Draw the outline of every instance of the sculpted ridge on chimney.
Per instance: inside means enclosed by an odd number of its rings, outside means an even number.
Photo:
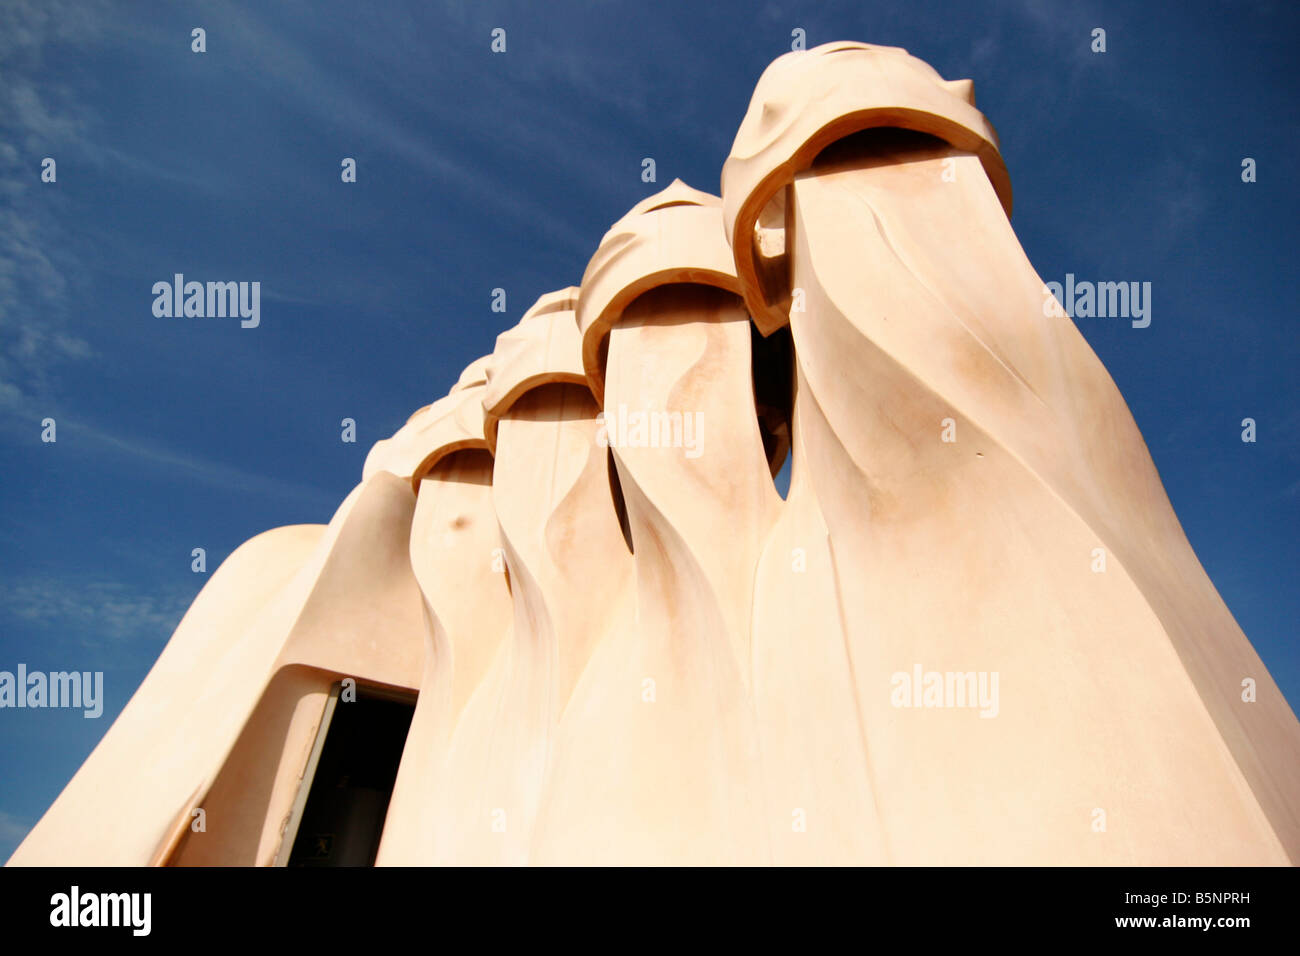
[[[930,134],[978,156],[1008,216],[1012,206],[1010,179],[999,151],[996,131],[975,105],[971,80],[946,81],[931,66],[900,48],[844,41],[784,54],[767,67],[758,81],[721,176],[724,226],[747,303],[758,329],[766,336],[787,323],[789,291],[764,274],[762,258],[785,253],[778,236],[775,249],[761,250],[763,229],[784,229],[784,216],[779,194],[826,146],[855,132],[878,127],[895,127]]]
[[[611,326],[617,322],[625,309],[636,297],[658,286],[677,283],[694,283],[718,287],[740,295],[740,287],[722,229],[722,207],[720,198],[690,187],[677,178],[666,188],[636,204],[608,230],[584,272],[577,310],[578,325],[582,335],[582,356],[588,382],[599,403],[604,403],[605,370],[603,352]]]

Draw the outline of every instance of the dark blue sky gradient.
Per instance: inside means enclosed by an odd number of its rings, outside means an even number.
[[[950,78],[972,77],[980,107],[998,129],[1015,193],[1014,228],[1042,277],[1152,282],[1152,325],[1138,330],[1119,318],[1076,320],[1128,400],[1196,554],[1291,702],[1300,700],[1296,542],[1300,513],[1297,315],[1297,16],[1295,4],[897,3],[427,3],[113,4],[0,2],[0,446],[4,459],[0,533],[0,669],[104,670],[107,707],[98,721],[70,711],[0,711],[0,859],[4,859],[61,789],[138,685],[207,576],[190,572],[191,548],[206,547],[210,572],[244,540],[272,526],[324,521],[359,479],[365,452],[437,395],[543,292],[577,282],[603,231],[632,204],[678,177],[712,193],[757,76],[802,27],[810,45],[847,38],[904,47]],[[261,280],[261,327],[244,331],[234,319],[155,319],[151,286],[178,271],[197,280]],[[58,184],[38,181],[43,156],[58,160]],[[342,157],[358,159],[358,183],[340,183]],[[357,444],[339,442],[341,418],[358,421]],[[207,53],[190,53],[190,29],[207,29]],[[507,315],[489,310],[493,287],[508,290]],[[41,444],[39,422],[57,419],[58,443]],[[489,51],[491,28],[507,29],[507,53]],[[1241,182],[1242,157],[1258,160],[1258,183]],[[656,158],[658,184],[641,182],[642,157]],[[1107,53],[1089,51],[1092,28],[1107,29]],[[1240,441],[1242,418],[1258,421],[1258,443]]]

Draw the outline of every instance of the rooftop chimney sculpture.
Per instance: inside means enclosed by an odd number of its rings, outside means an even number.
[[[1300,862],[1300,725],[1191,550],[1124,398],[1072,322],[1044,316],[1044,288],[1010,227],[1010,178],[969,80],[949,81],[901,49],[835,42],[780,57],[762,75],[722,172],[721,198],[675,183],[631,208],[602,238],[578,287],[545,294],[451,390],[370,451],[360,482],[327,526],[280,527],[246,542],[213,575],[127,708],[10,861],[14,864],[1100,864],[1283,864]],[[362,753],[344,774],[343,716],[363,700],[406,701],[387,782]],[[785,501],[771,482],[787,451],[793,464]],[[322,796],[312,782],[327,771],[343,782]],[[366,747],[382,751],[376,732],[353,730]]]

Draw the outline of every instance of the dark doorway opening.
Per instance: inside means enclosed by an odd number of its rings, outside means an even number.
[[[764,339],[751,322],[751,370],[756,412],[765,454],[776,489],[782,500],[787,497],[790,479],[791,446],[793,426],[794,378],[794,348],[790,326],[783,326]]]
[[[414,710],[415,700],[357,687],[355,700],[334,698],[326,712],[327,727],[321,728],[325,736],[287,865],[313,867],[373,866],[375,860],[391,795]]]

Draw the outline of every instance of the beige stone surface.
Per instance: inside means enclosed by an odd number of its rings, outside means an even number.
[[[631,530],[636,587],[635,625],[618,632],[594,658],[561,725],[535,863],[750,863],[766,861],[758,746],[749,690],[748,658],[754,561],[779,504],[762,449],[749,379],[750,327],[738,296],[706,285],[665,284],[637,298],[610,331],[604,409],[608,423],[620,405],[639,413],[702,415],[702,454],[691,459],[683,447],[615,443],[613,451]]]
[[[604,399],[604,354],[610,329],[633,300],[646,291],[665,284],[692,283],[714,286],[738,293],[740,289],[733,262],[721,233],[722,209],[719,198],[687,186],[677,179],[668,187],[637,204],[608,230],[584,273],[577,310],[578,325],[582,335],[582,359],[590,386],[598,401]]]
[[[413,491],[418,491],[422,478],[431,471],[442,457],[464,450],[486,449],[488,445],[484,432],[484,422],[481,405],[486,379],[466,384],[465,379],[475,366],[471,366],[450,394],[413,414],[406,424],[390,438],[376,442],[367,456],[363,470],[363,477],[368,478],[382,469],[410,481]]]
[[[541,296],[515,327],[498,336],[495,350],[485,368],[486,383],[483,396],[484,430],[489,449],[495,452],[497,426],[501,417],[525,393],[546,384],[571,384],[579,386],[582,392],[588,391],[586,375],[582,366],[581,341],[574,314],[579,292],[578,287],[570,287]]]
[[[790,316],[800,376],[796,428],[825,521],[869,760],[891,863],[1285,863],[1290,809],[1270,825],[1266,806],[1294,772],[1295,720],[1189,550],[1132,419],[1106,374],[1068,319],[1042,317],[1042,282],[1029,268],[974,157],[963,153],[956,184],[941,180],[938,155],[876,165],[873,156],[802,175],[793,186],[793,284],[807,295],[807,311]],[[998,673],[1001,705],[995,719],[978,719],[971,711],[899,709],[886,693],[893,673],[925,669]],[[1252,746],[1234,758],[1230,743],[1252,721]],[[1257,679],[1261,701],[1241,703],[1240,681]],[[940,441],[945,418],[955,423],[956,442]],[[1094,572],[1095,547],[1106,550],[1106,571]],[[1091,829],[1097,809],[1106,814],[1106,833]],[[974,263],[963,276],[952,261]]]
[[[430,863],[443,841],[438,829],[446,818],[445,795],[458,784],[449,761],[449,747],[471,701],[483,693],[484,679],[511,634],[512,604],[492,496],[493,460],[486,450],[464,450],[442,457],[421,482],[411,531],[410,559],[420,586],[426,618],[426,655],[417,704],[398,772],[377,860],[378,865],[417,865]]]
[[[596,442],[598,409],[581,374],[580,343],[573,313],[576,288],[543,296],[514,329],[500,336],[488,370],[484,407],[495,436],[493,498],[503,552],[509,569],[513,615],[511,636],[457,727],[441,789],[430,797],[438,816],[432,862],[466,864],[529,863],[539,804],[547,784],[554,734],[589,658],[608,636],[627,625],[632,566],[612,501],[608,452]]]
[[[597,246],[580,285],[545,294],[441,397],[369,451],[360,483],[327,526],[284,527],[250,540],[214,573],[130,704],[11,860],[15,864],[271,864],[332,685],[340,678],[419,694],[377,855],[379,865],[467,864],[1278,865],[1300,860],[1300,724],[1196,559],[1123,397],[1072,321],[1058,313],[1010,227],[1011,182],[969,80],[949,81],[902,49],[836,42],[779,58],[761,77],[723,170],[721,199],[675,181],[622,215]],[[789,449],[792,479],[783,502],[771,479]],[[209,812],[206,834],[187,829],[193,806]]]
[[[1297,858],[1300,725],[1208,580],[1181,531],[1138,430],[1112,381],[1068,318],[1043,316],[1045,286],[1028,262],[1005,216],[1008,195],[984,146],[951,134],[947,143],[885,129],[844,140],[825,153],[798,143],[807,131],[797,125],[778,131],[764,158],[753,162],[752,130],[743,125],[724,182],[724,206],[743,211],[781,188],[784,235],[767,243],[803,310],[747,284],[747,299],[793,333],[798,374],[792,503],[810,487],[819,507],[788,540],[773,539],[764,572],[780,590],[785,544],[808,540],[822,551],[840,613],[819,595],[793,613],[819,635],[843,629],[847,661],[826,660],[822,676],[852,674],[867,779],[873,782],[883,861],[899,863],[1284,863]],[[1002,692],[996,718],[980,719],[969,710],[893,707],[891,677],[920,665],[927,670],[998,673]],[[772,109],[798,115],[803,103],[822,103],[835,72],[814,57],[794,58],[823,77],[781,90]],[[732,233],[742,276],[755,248],[740,212]],[[745,123],[771,112],[761,81]],[[779,660],[789,634],[774,630],[766,653]],[[884,124],[941,134],[943,129],[889,118]],[[1242,701],[1245,678],[1258,682],[1258,702]],[[1096,548],[1106,552],[1105,572],[1094,571]],[[957,440],[941,440],[947,422]]]
[[[139,865],[168,861],[179,848],[178,862],[271,863],[331,683],[343,677],[389,687],[418,688],[424,650],[417,586],[406,557],[414,498],[405,483],[384,472],[365,481],[342,504],[329,526],[295,526],[264,533],[238,549],[214,572],[139,689],[72,780],[12,856],[10,863],[33,865]],[[204,834],[188,830],[193,807],[209,810]]]
[[[765,336],[786,322],[788,288],[763,273],[763,229],[781,225],[779,208],[768,208],[796,171],[806,168],[825,147],[853,133],[867,128],[896,127],[931,134],[977,155],[1009,217],[1011,210],[1011,186],[994,129],[975,107],[971,80],[945,81],[932,67],[899,48],[852,42],[835,42],[780,56],[761,75],[722,172],[725,230],[736,255],[736,266],[754,322]]]
[[[448,762],[452,736],[508,637],[512,623],[511,597],[492,494],[493,461],[486,442],[483,404],[490,354],[469,364],[446,398],[434,403],[422,418],[418,413],[382,448],[378,442],[367,461],[367,467],[385,467],[413,481],[417,496],[410,534],[409,561],[420,588],[426,650],[417,701],[394,787],[376,862],[380,865],[416,865],[430,862],[442,841],[438,831],[446,817],[436,796],[457,785]]]

